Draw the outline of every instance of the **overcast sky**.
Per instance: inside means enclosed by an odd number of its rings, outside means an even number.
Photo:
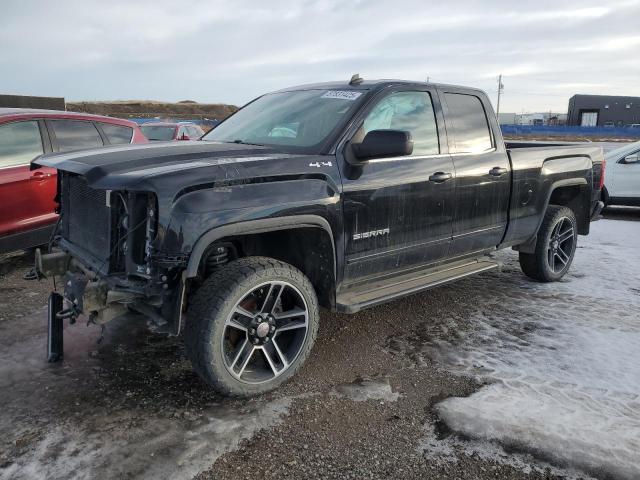
[[[366,78],[397,78],[463,84],[486,89],[495,105],[497,75],[502,73],[505,87],[501,112],[566,111],[568,98],[576,93],[640,95],[640,0],[576,1],[405,1],[349,0],[263,1],[53,1],[3,0],[0,33],[0,93],[63,96],[68,100],[152,99],[166,101],[190,100],[242,104],[264,92],[302,83],[347,79],[355,72]]]

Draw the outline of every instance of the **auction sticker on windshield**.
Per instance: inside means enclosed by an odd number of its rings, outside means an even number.
[[[363,93],[352,91],[341,91],[331,90],[323,94],[321,98],[330,98],[348,100],[352,101],[357,99]]]

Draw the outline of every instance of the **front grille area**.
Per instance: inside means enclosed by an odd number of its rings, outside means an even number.
[[[111,209],[107,206],[106,191],[90,188],[83,177],[65,174],[61,177],[62,185],[62,216],[63,236],[74,245],[82,249],[100,261],[107,261],[111,248],[110,232],[111,228]]]

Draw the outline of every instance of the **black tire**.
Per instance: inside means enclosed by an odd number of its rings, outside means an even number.
[[[574,212],[567,207],[550,205],[546,212],[538,233],[535,252],[531,254],[520,252],[519,260],[522,271],[530,278],[543,282],[551,282],[560,280],[568,271],[574,258],[577,241],[577,223]],[[569,224],[572,235],[562,242],[558,243],[559,239],[569,234]],[[557,236],[564,232],[564,236]]]
[[[608,191],[605,185],[602,189],[601,192],[601,199],[604,205],[603,209],[609,206],[610,198]]]
[[[291,265],[266,257],[245,257],[231,262],[208,277],[191,299],[185,329],[185,347],[194,369],[202,379],[220,393],[231,396],[252,396],[261,394],[276,388],[296,373],[309,355],[316,338],[319,321],[319,311],[317,299],[313,286],[304,274]],[[302,328],[298,329],[299,320],[278,318],[286,317],[287,312],[279,311],[277,305],[283,309],[285,298],[287,303],[299,303],[289,311],[296,313],[306,307],[304,338]],[[265,334],[263,329],[256,328],[258,319],[267,326],[261,310],[272,300],[274,306],[267,309],[276,316],[271,318],[273,327],[265,330],[274,332]],[[279,348],[275,341],[283,342],[292,335],[297,337],[289,342],[299,350],[288,358],[284,348]],[[237,350],[227,351],[232,346],[229,336],[235,336],[238,343]],[[246,301],[253,301],[258,313],[245,309]],[[258,368],[244,370],[252,362],[262,364],[262,370]],[[240,357],[244,365],[238,376],[236,363]],[[249,380],[242,378],[246,371],[257,377]],[[276,321],[287,322],[282,331],[276,325]],[[258,298],[267,289],[262,307],[258,305],[262,298]],[[274,376],[271,380],[266,377],[270,368]],[[263,381],[258,378],[258,373],[264,374],[267,379]],[[278,373],[275,365],[282,366],[283,370]],[[282,290],[278,293],[272,290],[280,286]],[[243,315],[240,311],[250,313],[255,316]],[[258,338],[258,331],[267,336]],[[241,355],[245,349],[250,350],[245,356]]]

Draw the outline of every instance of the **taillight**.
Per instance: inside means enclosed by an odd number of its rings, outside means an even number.
[[[605,175],[606,161],[603,157],[603,159],[601,168],[601,172],[599,184],[599,189],[602,190],[604,186]]]

